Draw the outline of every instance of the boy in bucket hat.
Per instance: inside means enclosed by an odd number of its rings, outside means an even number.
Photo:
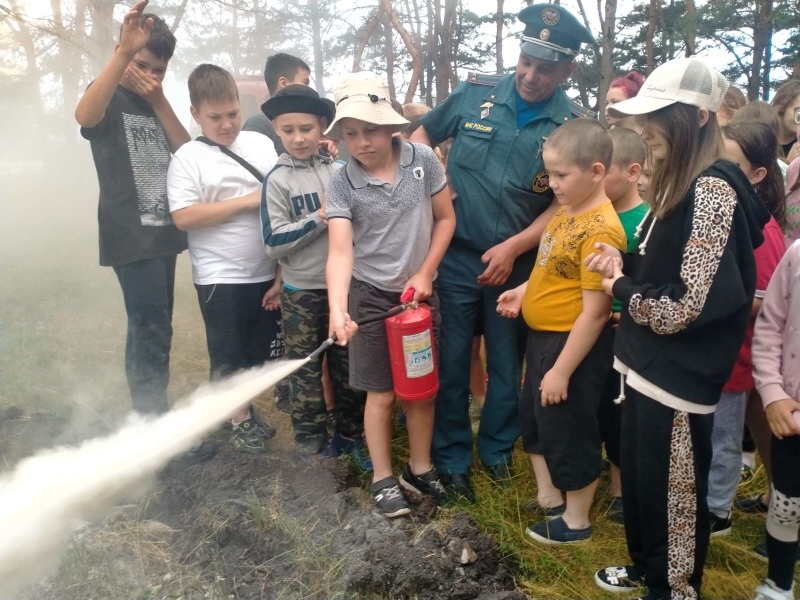
[[[388,86],[376,74],[361,72],[345,76],[335,89],[336,117],[325,135],[344,140],[352,157],[347,166],[332,175],[328,189],[327,206],[330,245],[327,269],[330,309],[330,329],[342,344],[350,342],[350,384],[367,392],[364,427],[374,469],[372,491],[380,511],[389,518],[410,513],[391,467],[391,422],[395,398],[384,322],[364,326],[356,336],[359,319],[384,312],[399,304],[401,294],[411,287],[415,290],[413,301],[425,301],[435,308],[438,303],[433,283],[437,267],[451,239],[456,222],[443,168],[430,147],[411,144],[394,135],[409,123],[391,107]],[[412,491],[429,495],[439,505],[447,500],[430,456],[434,411],[432,399],[404,403],[409,439],[410,457],[399,484]],[[438,336],[438,312],[434,312],[434,333]]]
[[[533,268],[540,237],[557,208],[542,159],[542,145],[555,129],[572,118],[590,113],[570,102],[561,87],[574,71],[581,44],[593,42],[592,34],[563,6],[536,3],[518,13],[524,27],[516,72],[503,76],[473,74],[443,102],[421,118],[421,125],[412,136],[411,141],[434,145],[450,138],[454,139],[447,167],[458,200],[455,204],[457,220],[455,234],[439,268],[438,286],[443,324],[440,375],[432,453],[446,487],[468,499],[475,500],[468,476],[473,464],[473,435],[469,411],[469,355],[476,324],[481,319],[487,347],[510,349],[511,355],[490,352],[487,358],[488,388],[476,444],[478,456],[488,475],[499,484],[508,484],[513,446],[520,434],[517,411],[526,329],[521,320],[504,319],[494,311],[498,296],[526,281]],[[553,508],[563,503],[559,493],[537,498],[542,508]]]
[[[333,160],[318,153],[319,142],[323,132],[334,119],[334,102],[319,96],[315,90],[303,84],[293,84],[281,89],[262,106],[263,113],[270,119],[286,150],[266,177],[261,198],[261,216],[262,234],[267,254],[278,261],[282,270],[281,302],[286,356],[291,359],[306,358],[328,337],[328,295],[325,277],[325,265],[328,253],[328,233],[325,212],[325,188],[331,176],[340,167]],[[328,446],[327,418],[322,379],[322,356],[309,362],[290,376],[291,396],[291,414],[296,445],[306,454],[324,453],[329,456],[352,455],[365,467],[363,456],[363,418],[365,395],[349,386],[348,351],[340,346],[334,346],[326,352],[335,398],[335,430]]]

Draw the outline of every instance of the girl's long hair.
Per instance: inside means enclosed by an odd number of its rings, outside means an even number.
[[[756,100],[747,104],[738,111],[733,117],[731,122],[743,120],[752,120],[759,121],[768,125],[772,130],[774,134],[778,157],[783,159],[784,155],[782,147],[778,142],[782,133],[782,125],[781,118],[773,105],[761,100]]]
[[[704,126],[700,127],[697,107],[681,103],[676,103],[644,116],[644,129],[651,128],[661,134],[666,140],[666,157],[662,160],[650,160],[653,173],[649,187],[649,201],[656,217],[664,218],[678,207],[694,182],[703,172],[724,155],[724,147],[715,113],[709,112],[708,119]]]
[[[734,119],[730,124],[722,128],[722,136],[737,143],[745,157],[754,168],[765,168],[767,172],[766,176],[758,183],[754,185],[754,189],[771,214],[782,228],[786,228],[786,209],[785,190],[782,175],[777,162],[777,139],[773,130],[765,123],[755,120],[744,120]]]

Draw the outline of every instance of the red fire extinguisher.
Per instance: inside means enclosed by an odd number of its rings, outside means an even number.
[[[434,397],[439,388],[438,373],[431,309],[427,304],[419,304],[385,320],[395,394],[401,399],[408,401],[424,400]],[[400,299],[405,307],[410,304],[414,294],[414,289],[408,289]]]

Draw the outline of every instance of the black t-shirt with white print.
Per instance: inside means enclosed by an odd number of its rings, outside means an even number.
[[[168,207],[166,179],[171,155],[166,135],[151,106],[143,98],[119,85],[116,90],[101,122],[93,128],[81,128],[81,135],[90,142],[100,188],[98,216],[99,228],[100,264],[104,266],[116,266],[179,253],[187,248],[186,235],[174,226]]]

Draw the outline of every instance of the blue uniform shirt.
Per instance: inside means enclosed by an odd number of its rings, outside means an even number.
[[[543,143],[554,129],[572,117],[566,94],[559,88],[542,104],[538,115],[522,127],[518,127],[515,79],[513,73],[505,76],[493,87],[466,82],[459,85],[444,102],[422,117],[421,123],[435,143],[454,137],[448,160],[448,170],[457,194],[454,204],[457,219],[454,241],[482,253],[524,230],[550,205],[552,197],[541,155]]]

